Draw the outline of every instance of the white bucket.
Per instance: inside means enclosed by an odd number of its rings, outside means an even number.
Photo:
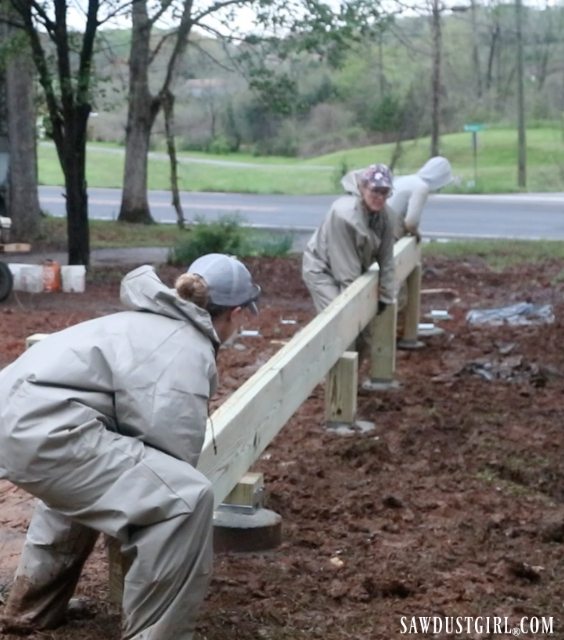
[[[26,263],[8,263],[8,268],[9,268],[13,278],[13,289],[16,291],[24,291],[24,283],[22,277],[22,269],[31,266]]]
[[[61,267],[62,287],[63,292],[72,292],[81,293],[85,291],[85,281],[86,269],[84,265],[66,265]]]
[[[19,272],[21,290],[30,293],[38,293],[43,291],[43,267],[40,265],[23,265]]]

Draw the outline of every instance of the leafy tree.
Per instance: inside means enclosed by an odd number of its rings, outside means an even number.
[[[209,15],[243,2],[239,0],[224,0],[203,8],[197,8],[192,0],[163,0],[156,2],[137,0],[132,4],[132,39],[129,68],[129,104],[126,134],[126,148],[124,182],[119,220],[135,223],[153,223],[147,196],[148,155],[151,132],[159,111],[164,108],[167,134],[167,146],[171,162],[171,184],[173,195],[173,203],[176,208],[179,226],[183,226],[184,220],[181,208],[176,173],[176,153],[173,133],[174,103],[173,86],[179,63],[185,51],[192,28],[206,19]],[[162,56],[167,55],[166,67],[158,91],[152,92],[149,85],[149,68],[159,51]],[[152,38],[157,23],[167,19],[179,25],[163,33],[152,49]]]
[[[14,14],[13,26],[23,30],[29,40],[33,58],[44,94],[51,124],[53,138],[65,180],[69,264],[89,265],[90,255],[86,177],[85,172],[87,129],[88,119],[92,109],[90,87],[95,36],[100,25],[123,10],[124,5],[110,0],[90,0],[85,4],[84,29],[81,34],[69,24],[69,8],[66,0],[56,0],[49,2],[34,0],[5,0],[11,4]],[[104,16],[100,12],[103,4]]]
[[[172,92],[181,57],[186,48],[191,31],[196,26],[221,39],[232,40],[242,37],[235,25],[236,10],[250,7],[255,13],[255,24],[269,32],[268,38],[264,35],[246,37],[248,44],[267,40],[282,58],[292,51],[306,51],[325,56],[336,65],[342,58],[343,47],[347,41],[367,32],[382,16],[378,5],[368,0],[348,0],[336,10],[320,0],[217,0],[210,5],[199,6],[192,0],[162,0],[158,2],[136,0],[132,6],[132,45],[130,57],[130,76],[129,109],[126,136],[126,156],[123,192],[119,220],[142,223],[152,222],[147,196],[147,161],[151,131],[165,100],[171,117]],[[263,107],[278,118],[294,111],[291,97],[294,87],[292,78],[284,74],[273,76],[267,65],[254,67],[251,81],[259,94],[269,102]],[[149,86],[150,65],[156,60],[155,52],[169,56],[159,89],[152,92]],[[172,17],[177,25],[165,32],[163,38],[156,38],[155,29],[158,22]],[[170,136],[166,139],[170,151],[174,140]],[[283,38],[276,37],[277,29],[285,33]],[[173,180],[173,191],[178,189]],[[184,223],[179,214],[179,224]]]

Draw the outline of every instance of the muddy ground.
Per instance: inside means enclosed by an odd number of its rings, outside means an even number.
[[[564,291],[563,264],[553,261],[494,271],[479,257],[457,262],[443,258],[426,259],[423,280],[424,289],[451,289],[445,294],[424,293],[422,313],[447,308],[452,319],[442,320],[443,335],[425,338],[425,348],[412,352],[398,351],[397,372],[400,390],[359,395],[359,417],[375,422],[374,432],[343,437],[327,431],[323,421],[323,389],[320,385],[269,447],[254,469],[264,472],[268,493],[267,506],[283,517],[283,544],[267,554],[217,554],[214,579],[199,623],[200,640],[298,640],[302,638],[391,640],[422,629],[413,627],[412,616],[502,616],[511,628],[523,618],[552,618],[553,637],[564,639],[564,446],[563,442],[564,354],[563,343]],[[300,280],[298,259],[259,259],[249,263],[265,292],[260,318],[247,329],[260,329],[261,337],[245,338],[220,353],[223,386],[213,404],[217,405],[313,316],[312,304]],[[90,275],[85,294],[16,294],[0,306],[0,366],[5,366],[23,350],[25,337],[35,332],[48,332],[91,317],[120,309],[116,279],[120,269],[106,269]],[[107,603],[107,563],[101,542],[83,573],[78,593],[90,599],[87,616],[72,620],[64,628],[31,636],[35,639],[118,640],[119,611]],[[33,504],[26,494],[6,483],[0,483],[0,598],[6,596]],[[524,301],[553,305],[555,322],[543,325],[475,327],[465,321],[468,310],[504,306]],[[467,634],[435,633],[434,638],[504,638],[474,625]],[[160,274],[171,283],[174,271],[165,267]],[[523,637],[544,637],[539,631]]]

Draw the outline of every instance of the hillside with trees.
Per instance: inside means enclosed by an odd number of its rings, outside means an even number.
[[[223,152],[245,150],[260,154],[311,156],[353,146],[410,139],[430,135],[433,127],[433,93],[439,92],[439,133],[461,131],[465,123],[474,122],[516,126],[518,106],[515,6],[511,4],[470,5],[440,10],[441,51],[433,40],[432,10],[388,15],[376,32],[346,42],[337,56],[289,48],[282,42],[233,42],[194,33],[178,68],[175,89],[176,102],[175,129],[179,149]],[[553,6],[524,8],[523,24],[525,110],[528,126],[539,121],[564,126],[564,41],[559,35],[564,28],[564,7]],[[129,31],[102,31],[97,59],[97,86],[100,90],[94,106],[98,115],[89,122],[89,134],[92,140],[123,143],[125,133]],[[164,71],[158,55],[150,71],[150,83],[156,87]],[[161,118],[153,130],[152,146],[164,144],[164,126]],[[433,86],[434,55],[440,54],[440,76],[438,88]]]
[[[170,159],[171,189],[180,227],[184,225],[177,179],[177,149],[307,157],[336,150],[385,142],[395,143],[390,165],[402,155],[402,141],[430,138],[429,157],[441,153],[441,135],[459,130],[469,121],[510,127],[518,131],[518,187],[526,188],[526,128],[539,124],[564,130],[564,75],[562,71],[564,6],[522,6],[522,0],[513,3],[444,5],[440,0],[423,0],[416,5],[347,0],[334,7],[320,0],[219,0],[211,4],[186,0],[95,0],[74,4],[33,0],[0,0],[0,21],[7,28],[0,49],[0,96],[16,92],[13,78],[27,78],[26,92],[36,80],[38,110],[55,145],[65,180],[70,264],[89,264],[86,145],[89,140],[115,142],[126,147],[119,221],[152,223],[147,197],[148,153],[151,148],[166,148]],[[32,176],[19,192],[36,192],[32,148],[24,175]],[[23,70],[23,51],[29,51],[35,67],[35,78]],[[8,125],[8,146],[17,145],[17,137]],[[8,181],[15,182],[12,150]],[[27,116],[28,127],[32,132],[36,118]]]

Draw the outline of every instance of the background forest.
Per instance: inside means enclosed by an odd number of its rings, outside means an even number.
[[[408,7],[399,0],[343,0],[339,3],[316,0],[78,0],[72,3],[56,0],[0,0],[0,148],[7,177],[7,210],[11,214],[14,237],[31,237],[38,229],[37,175],[44,181],[46,156],[36,171],[36,127],[53,141],[40,145],[40,152],[54,148],[65,189],[70,264],[89,264],[88,207],[87,185],[98,184],[87,172],[87,157],[94,144],[123,145],[123,164],[95,163],[112,172],[111,186],[121,187],[120,222],[153,223],[148,199],[150,150],[167,151],[170,189],[179,227],[185,224],[179,191],[197,187],[192,174],[186,180],[180,155],[187,152],[242,153],[281,164],[290,156],[331,168],[333,179],[377,156],[399,173],[417,169],[401,161],[417,145],[417,157],[410,155],[412,164],[443,152],[465,172],[465,187],[482,191],[515,189],[559,190],[564,178],[564,46],[562,40],[564,9],[561,0],[524,6],[523,2],[446,4],[441,0],[422,0]],[[480,168],[488,183],[477,183],[477,131],[488,128],[488,146],[481,147]],[[241,190],[241,184],[215,182],[199,182],[201,190]],[[454,139],[472,127],[472,158]],[[250,190],[264,192],[270,185],[258,184],[254,173]],[[329,193],[334,187],[328,181],[318,187]],[[527,166],[531,167],[531,181],[527,185]],[[351,159],[352,148],[361,152]]]
[[[478,122],[493,126],[515,126],[517,115],[517,72],[515,4],[477,4],[440,10],[439,43],[431,9],[407,16],[391,13],[375,32],[327,55],[287,50],[279,41],[229,43],[193,32],[188,47],[177,69],[174,131],[179,151],[250,152],[259,155],[314,156],[344,148],[412,139],[430,135],[432,123],[433,65],[440,64],[439,92],[441,133],[461,131],[465,123]],[[523,7],[523,32],[524,94],[528,128],[547,125],[564,130],[564,6]],[[123,143],[127,114],[128,64],[131,32],[124,30],[100,31],[96,58],[95,116],[89,120],[90,140]],[[166,43],[150,66],[150,81],[156,88],[166,70]],[[163,147],[164,131],[162,119],[153,127],[152,148]],[[154,39],[162,38],[162,33],[155,32]]]

